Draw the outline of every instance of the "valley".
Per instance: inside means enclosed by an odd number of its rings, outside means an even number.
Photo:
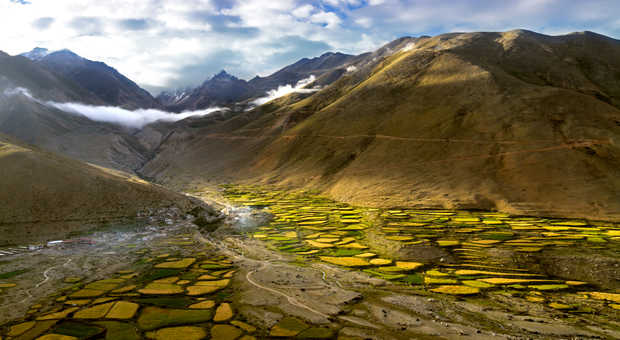
[[[364,208],[336,202],[311,192],[281,190],[267,187],[230,185],[188,193],[217,201],[229,217],[212,233],[184,219],[160,220],[142,228],[105,229],[78,236],[91,242],[46,248],[2,258],[1,271],[27,271],[3,281],[2,306],[14,306],[1,312],[4,320],[3,333],[10,339],[33,339],[46,334],[59,334],[69,338],[141,339],[174,339],[182,333],[187,339],[208,336],[214,339],[287,338],[314,339],[399,339],[403,337],[430,339],[465,339],[564,338],[570,335],[583,339],[618,338],[619,334],[618,256],[620,225],[609,222],[519,216],[481,211]],[[553,269],[550,259],[559,266],[569,265],[563,270]],[[575,255],[588,259],[588,264],[575,260]]]
[[[525,30],[456,33],[400,38],[369,52],[356,55],[329,52],[313,58],[303,58],[268,75],[243,80],[222,70],[197,86],[152,95],[112,67],[65,50],[53,52],[41,49],[13,56],[0,52],[0,340],[59,339],[324,339],[620,339],[620,85],[620,41],[588,31],[552,36]]]

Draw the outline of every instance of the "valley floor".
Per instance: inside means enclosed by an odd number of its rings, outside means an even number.
[[[53,338],[45,334],[59,334],[58,339],[205,339],[302,338],[311,339],[522,339],[576,338],[583,339],[620,338],[618,264],[619,226],[613,223],[520,217],[484,212],[398,209],[380,210],[345,205],[305,192],[286,192],[266,188],[229,186],[220,191],[194,191],[193,196],[219,200],[230,215],[217,231],[209,233],[184,218],[155,224],[134,230],[104,230],[87,235],[89,242],[18,252],[0,258],[1,311],[0,338],[17,339]]]

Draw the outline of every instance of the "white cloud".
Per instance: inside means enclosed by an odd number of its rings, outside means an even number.
[[[332,6],[343,6],[347,5],[354,6],[358,6],[362,5],[363,2],[360,0],[324,0],[324,3],[326,3]]]
[[[141,85],[156,88],[197,84],[197,79],[205,79],[223,68],[245,78],[274,71],[303,57],[313,57],[329,50],[351,53],[366,52],[402,35],[432,35],[453,31],[476,30],[502,30],[522,28],[549,33],[565,33],[573,31],[592,30],[619,38],[620,25],[617,14],[620,10],[620,1],[598,0],[532,0],[510,1],[476,0],[447,1],[409,0],[325,0],[321,1],[293,0],[266,1],[262,0],[225,1],[213,0],[145,0],[137,1],[115,0],[29,0],[30,5],[0,0],[0,49],[14,55],[39,46],[54,50],[67,48],[87,58],[105,62]],[[290,36],[303,37],[307,42],[295,45],[280,43]],[[134,30],[121,23],[133,24]]]
[[[301,80],[297,82],[295,86],[289,84],[282,86],[280,86],[276,89],[269,90],[267,93],[267,96],[254,100],[252,103],[256,105],[261,105],[278,98],[282,97],[291,93],[311,93],[320,90],[320,88],[315,88],[309,89],[305,87],[315,81],[317,79],[313,74],[309,77]]]
[[[372,25],[372,19],[368,17],[361,17],[357,19],[356,18],[355,23],[365,28],[370,28]]]
[[[321,11],[321,12],[314,14],[309,18],[312,23],[325,24],[327,28],[335,28],[341,23],[341,19],[335,14],[332,12],[327,12]]]
[[[310,16],[310,14],[316,9],[311,5],[307,4],[302,6],[301,6],[292,11],[292,13],[295,17],[302,18],[306,18]]]
[[[403,52],[405,52],[413,50],[415,47],[415,43],[413,42],[411,42],[409,43],[400,50]]]
[[[4,96],[8,96],[9,97],[18,95],[22,95],[30,99],[34,99],[34,98],[28,89],[21,87],[17,87],[15,88],[8,88],[3,91]]]
[[[79,103],[62,103],[51,101],[43,101],[33,97],[28,89],[20,87],[4,89],[3,94],[6,96],[11,96],[22,95],[33,101],[46,106],[58,109],[65,112],[84,116],[92,120],[117,124],[133,128],[141,128],[157,121],[174,122],[191,117],[204,116],[217,111],[226,110],[218,107],[209,108],[202,110],[182,112],[178,114],[152,109],[147,109],[129,110],[118,107],[106,106],[96,106]]]
[[[191,117],[204,116],[217,111],[222,111],[222,108],[210,108],[202,110],[184,112],[177,114],[162,111],[154,109],[147,109],[127,110],[119,107],[101,106],[94,106],[77,103],[59,103],[50,101],[44,104],[66,112],[85,116],[91,120],[118,124],[135,128],[140,128],[157,121],[174,122]]]

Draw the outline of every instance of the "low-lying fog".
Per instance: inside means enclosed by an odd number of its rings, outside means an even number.
[[[141,128],[151,123],[158,121],[175,122],[189,117],[198,116],[204,116],[217,111],[228,110],[225,108],[215,107],[194,111],[188,111],[180,113],[172,113],[154,109],[142,109],[130,110],[119,107],[109,106],[97,106],[71,102],[63,103],[52,101],[43,101],[33,96],[28,89],[21,87],[7,89],[2,93],[6,96],[11,96],[22,95],[37,103],[69,113],[84,116],[92,120],[110,123],[114,123],[133,128]]]

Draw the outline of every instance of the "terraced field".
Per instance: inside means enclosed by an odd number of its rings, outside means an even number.
[[[498,291],[514,294],[527,300],[572,313],[594,313],[616,317],[620,308],[619,269],[615,268],[605,282],[580,278],[561,278],[547,275],[544,266],[537,260],[548,253],[560,252],[577,253],[583,252],[606,253],[617,261],[620,248],[620,225],[614,223],[547,218],[517,217],[491,212],[398,209],[390,210],[367,209],[334,202],[309,193],[276,191],[257,187],[228,186],[225,190],[226,197],[240,205],[266,209],[275,216],[272,222],[252,233],[252,237],[264,242],[273,249],[293,254],[306,260],[318,261],[362,271],[378,278],[440,294],[464,296],[474,295],[483,296],[489,292]],[[579,276],[588,277],[593,276],[587,273]]]
[[[173,231],[168,235],[160,235],[150,242],[125,244],[119,246],[132,249],[125,255],[128,263],[124,265],[127,269],[117,271],[103,279],[93,280],[88,277],[76,276],[63,276],[53,293],[30,306],[24,317],[4,323],[0,328],[1,334],[8,339],[58,339],[62,340],[81,339],[106,339],[110,340],[153,339],[239,339],[248,340],[255,339],[254,332],[264,336],[287,337],[299,334],[311,336],[333,335],[329,329],[316,327],[295,317],[286,317],[276,321],[270,328],[260,330],[239,316],[233,305],[235,300],[231,281],[238,269],[231,260],[203,241],[195,226],[186,223],[181,229],[170,227]],[[17,284],[4,279],[0,286],[6,290],[5,294],[12,294],[12,289],[19,289]],[[26,289],[35,289],[49,280],[48,273],[59,265],[44,271],[45,280],[33,287],[20,287]],[[68,264],[74,259],[68,255],[69,260],[63,263]]]
[[[233,203],[227,209],[229,216],[214,232],[199,228],[186,218],[160,222],[140,230],[103,232],[92,237],[94,244],[77,245],[73,248],[48,248],[3,257],[0,267],[5,275],[0,281],[4,323],[0,324],[0,339],[262,339],[337,339],[341,340],[445,339],[583,339],[620,338],[618,266],[595,265],[601,261],[618,261],[619,226],[612,223],[508,216],[489,212],[396,209],[384,210],[348,206],[307,192],[287,192],[258,187],[226,186],[221,190],[220,204]],[[555,276],[549,273],[545,258],[564,266],[576,253],[591,259],[594,265],[581,272],[569,268]],[[213,190],[202,194],[213,197]]]

